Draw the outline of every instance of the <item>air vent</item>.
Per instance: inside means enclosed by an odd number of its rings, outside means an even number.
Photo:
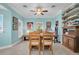
[[[54,5],[51,6],[52,8],[56,6]]]
[[[27,5],[23,5],[23,7],[27,8]]]

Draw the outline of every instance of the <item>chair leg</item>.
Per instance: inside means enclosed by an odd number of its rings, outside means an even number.
[[[51,46],[49,46],[49,51],[51,54]]]
[[[53,51],[52,46],[49,46],[49,50],[50,54],[53,54]]]
[[[40,54],[40,46],[39,48],[39,56]]]
[[[29,55],[31,55],[31,49],[32,51],[31,46],[29,50]]]
[[[51,45],[51,51],[53,55],[53,49]]]
[[[44,44],[43,46],[43,55],[44,53]]]

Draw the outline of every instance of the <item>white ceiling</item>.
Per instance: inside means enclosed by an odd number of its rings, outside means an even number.
[[[54,17],[57,13],[57,12],[61,10],[65,10],[70,4],[71,6],[71,3],[8,3],[8,7],[9,6],[14,10],[21,15],[26,18],[33,18],[31,17],[35,18],[33,17],[38,18],[43,18]],[[33,15],[36,13],[29,11],[36,8],[35,7],[39,6],[39,5],[44,8],[47,8],[48,10],[48,12],[45,12],[44,15],[39,16]],[[24,5],[28,6],[26,8],[22,6]],[[55,7],[51,8],[52,5],[55,5]]]
[[[0,9],[7,10],[8,10],[8,9],[1,5],[0,4]]]

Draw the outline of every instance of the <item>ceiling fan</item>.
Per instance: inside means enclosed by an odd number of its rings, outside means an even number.
[[[49,11],[45,8],[40,7],[36,7],[35,9],[29,11],[34,12],[36,13],[33,15],[44,15],[44,12],[48,12]]]

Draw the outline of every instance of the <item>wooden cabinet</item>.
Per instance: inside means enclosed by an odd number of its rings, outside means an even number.
[[[66,36],[63,37],[64,41],[63,39],[63,45],[67,47],[68,47],[69,43],[68,37]]]
[[[68,35],[63,35],[63,45],[75,52],[79,52],[79,26],[75,27],[77,26],[73,27],[76,29],[72,31],[73,30],[68,31]],[[72,28],[72,27],[71,26],[71,28]]]
[[[68,48],[75,52],[79,52],[79,47],[78,44],[79,46],[79,41],[77,41],[77,39],[71,37],[67,35],[68,36],[64,35],[63,40],[63,45]],[[78,40],[79,40],[79,39],[78,38]]]
[[[75,43],[74,45],[75,42],[73,38],[69,38],[68,41],[69,39],[69,48],[73,50],[74,50],[74,47]]]

